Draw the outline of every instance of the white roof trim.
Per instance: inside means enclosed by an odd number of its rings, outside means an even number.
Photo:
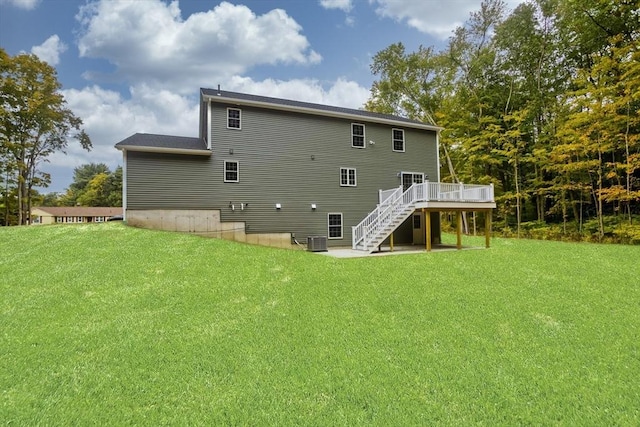
[[[298,112],[316,115],[341,118],[360,121],[366,121],[385,124],[402,127],[429,130],[438,132],[445,129],[441,127],[425,124],[408,122],[397,120],[355,114],[304,107],[258,101],[241,99],[229,97],[203,94],[203,97],[214,102],[236,105],[243,105],[285,111]]]
[[[208,150],[188,149],[161,147],[139,146],[124,145],[115,146],[117,149],[123,151],[149,152],[154,153],[179,154],[191,155],[208,156],[212,156],[212,151]]]

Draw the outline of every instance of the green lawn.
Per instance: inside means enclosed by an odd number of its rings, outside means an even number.
[[[280,250],[164,232],[148,231],[111,223],[96,225],[0,228],[0,420],[7,425],[293,425],[611,425],[640,425],[640,247],[494,239],[491,249],[351,259],[336,259],[300,251]]]

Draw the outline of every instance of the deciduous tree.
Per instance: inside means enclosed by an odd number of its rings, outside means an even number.
[[[31,191],[34,186],[46,187],[50,181],[50,177],[38,168],[53,152],[64,151],[70,138],[76,139],[87,150],[91,148],[91,140],[81,127],[82,122],[67,106],[63,96],[60,92],[61,86],[57,79],[56,70],[45,62],[38,59],[35,55],[21,54],[12,57],[0,48],[0,136],[9,158],[15,167],[17,178],[18,200],[18,224],[28,223],[31,206]]]

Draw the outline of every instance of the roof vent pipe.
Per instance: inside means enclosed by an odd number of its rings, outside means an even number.
[[[217,89],[217,95],[219,96],[221,95],[220,90],[220,84],[218,84]]]

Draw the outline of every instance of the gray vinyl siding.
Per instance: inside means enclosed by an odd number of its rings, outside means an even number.
[[[203,179],[210,175],[212,168],[211,158],[204,156],[197,156],[166,154],[135,152],[128,151],[127,156],[127,209],[215,209],[219,205],[213,196],[213,186],[210,179]]]
[[[378,200],[378,190],[399,187],[400,179],[397,175],[400,171],[423,172],[435,181],[437,174],[436,132],[372,123],[362,120],[357,122],[365,125],[365,149],[351,147],[351,120],[214,103],[211,107],[211,157],[157,154],[127,153],[128,209],[188,208],[193,209],[220,209],[222,221],[245,221],[248,233],[293,232],[299,241],[305,242],[308,235],[328,235],[328,213],[343,213],[344,239],[328,241],[332,246],[351,246],[351,227],[357,224],[375,207]],[[240,183],[224,183],[224,160],[239,162]],[[340,167],[356,168],[357,187],[340,187]],[[227,107],[241,108],[241,130],[226,128]],[[392,131],[393,127],[405,130],[405,152],[392,152]],[[240,210],[240,203],[249,204],[244,211]],[[283,206],[280,210],[275,209],[276,202]],[[229,204],[236,205],[236,210],[229,209]],[[311,209],[312,202],[318,206],[316,210]]]

